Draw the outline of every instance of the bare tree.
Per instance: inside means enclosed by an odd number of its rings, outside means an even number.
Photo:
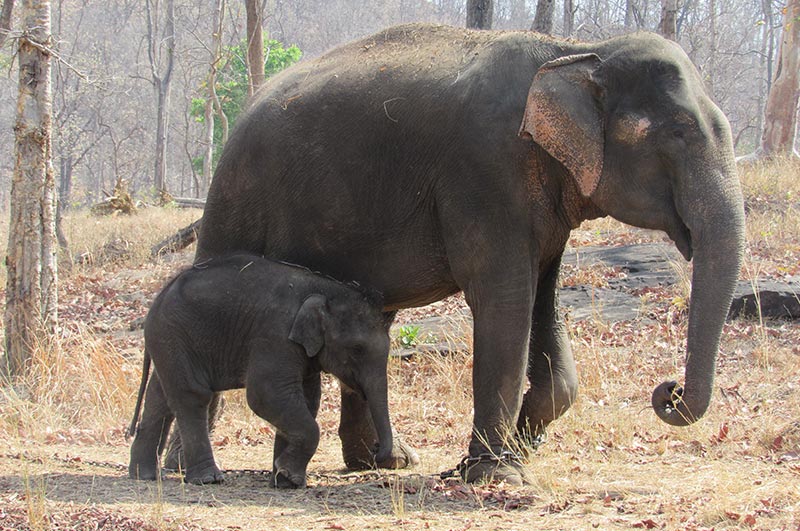
[[[672,40],[676,40],[677,34],[677,26],[678,0],[661,0],[661,4],[662,8],[661,13],[661,17],[659,25],[659,33],[665,37]]]
[[[245,0],[247,24],[247,38],[248,48],[247,53],[248,75],[248,102],[253,96],[265,81],[264,62],[264,49],[262,27],[262,6],[260,0]]]
[[[574,30],[574,19],[577,9],[574,5],[573,0],[564,0],[563,7],[563,24],[562,35],[565,37],[569,37],[573,34]]]
[[[55,185],[52,165],[51,120],[51,63],[50,0],[23,0],[21,17],[23,30],[18,42],[19,80],[15,136],[15,164],[12,182],[9,239],[6,260],[7,274],[6,308],[5,313],[6,357],[3,369],[8,375],[19,375],[25,370],[36,346],[44,342],[55,330],[57,323],[57,271],[55,225]]]
[[[782,37],[778,49],[778,61],[773,82],[767,98],[763,134],[762,132],[760,151],[762,155],[769,157],[779,154],[798,154],[794,149],[797,125],[798,101],[800,97],[800,0],[789,0],[784,12]]]
[[[175,49],[174,0],[166,0],[166,10],[163,31],[159,31],[159,10],[160,0],[146,0],[146,6],[148,37],[148,55],[150,62],[152,83],[155,90],[157,101],[156,150],[153,184],[156,192],[161,193],[166,192],[167,153],[168,113],[170,87],[174,65]],[[161,51],[165,47],[165,65],[161,66]]]
[[[6,40],[11,27],[11,18],[14,4],[14,0],[4,0],[2,6],[2,10],[0,10],[0,47],[2,47]]]
[[[538,0],[535,14],[531,29],[533,31],[545,34],[552,34],[554,12],[555,8],[555,0]]]
[[[228,122],[227,117],[223,111],[216,91],[217,75],[219,64],[222,59],[222,39],[225,5],[225,0],[215,0],[212,15],[212,44],[210,50],[210,60],[208,76],[206,80],[207,88],[207,94],[204,111],[204,133],[203,140],[204,144],[202,178],[198,192],[198,197],[204,197],[210,184],[213,170],[214,136],[215,113],[219,115],[222,127],[223,144],[227,141],[228,129]]]
[[[491,29],[492,25],[493,11],[493,0],[467,0],[466,27],[476,29]]]
[[[635,14],[635,9],[634,0],[625,0],[625,10],[624,27],[629,31],[632,27],[634,22]]]

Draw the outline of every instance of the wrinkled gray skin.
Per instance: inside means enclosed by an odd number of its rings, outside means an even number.
[[[678,45],[653,34],[635,34],[592,44],[560,41],[529,32],[483,32],[428,25],[404,25],[387,30],[295,66],[268,81],[255,105],[240,119],[223,152],[208,196],[197,253],[199,260],[242,249],[298,263],[337,277],[355,279],[384,293],[384,311],[424,305],[462,290],[474,316],[474,434],[468,450],[472,456],[505,450],[515,425],[519,436],[539,433],[572,405],[577,391],[576,372],[567,332],[559,316],[556,289],[560,260],[571,230],[587,219],[608,215],[635,226],[665,231],[694,266],[684,386],[668,381],[653,394],[654,411],[667,423],[684,426],[703,416],[710,402],[720,335],[740,266],[744,228],[743,206],[728,121],[706,94],[699,73]],[[346,463],[353,467],[366,460],[362,450],[374,442],[364,401],[344,389],[340,430]],[[524,466],[480,463],[465,474],[469,480],[493,475],[514,482],[523,481]],[[531,388],[523,395],[526,374]]]
[[[371,299],[353,288],[295,266],[280,264],[247,254],[208,260],[176,276],[155,299],[145,322],[145,358],[141,385],[131,430],[137,433],[132,445],[129,475],[135,479],[156,479],[158,459],[172,421],[175,417],[184,443],[186,481],[203,485],[222,481],[223,476],[215,463],[208,434],[207,411],[215,392],[245,387],[251,410],[276,427],[272,480],[274,486],[294,488],[306,485],[306,468],[319,443],[319,429],[315,419],[320,401],[320,370],[329,372],[368,403],[372,421],[377,428],[379,443],[376,459],[385,461],[392,453],[392,435],[388,412],[386,374],[389,344],[378,298]],[[136,425],[146,384],[147,388],[144,412],[136,430]],[[147,384],[150,359],[156,367]]]

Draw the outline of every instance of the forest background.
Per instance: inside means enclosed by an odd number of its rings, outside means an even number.
[[[216,84],[228,122],[233,123],[246,90],[246,25],[245,2],[224,1],[222,17],[214,16],[214,2],[147,0],[60,0],[52,2],[52,29],[56,54],[53,64],[53,161],[62,210],[99,202],[119,178],[126,179],[137,198],[153,198],[161,186],[174,196],[204,197],[209,183],[209,168],[203,169],[204,154],[210,147],[202,107],[207,98],[211,63],[217,71]],[[766,99],[773,77],[785,3],[780,0],[685,0],[676,5],[676,38],[700,70],[711,94],[731,121],[737,154],[748,154],[759,145]],[[339,44],[399,22],[426,21],[465,26],[466,0],[262,0],[267,69],[277,69],[300,58],[309,59]],[[635,30],[657,31],[661,16],[661,2],[656,0],[542,0],[552,10],[551,34],[592,41]],[[13,154],[13,125],[17,86],[12,45],[0,49],[0,65],[8,73],[0,78],[0,153]],[[492,29],[530,29],[537,10],[537,2],[528,0],[495,0]],[[0,157],[0,208],[7,209],[14,158]],[[169,67],[169,90],[164,99],[165,135],[158,132],[159,87]],[[174,39],[169,37],[165,3],[174,3]],[[159,136],[164,146],[164,175],[156,176]],[[212,149],[217,151],[222,139],[221,115],[217,120]]]

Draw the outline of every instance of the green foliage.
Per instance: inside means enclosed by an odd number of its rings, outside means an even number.
[[[244,107],[247,98],[248,78],[246,61],[247,41],[242,41],[236,46],[226,47],[223,53],[223,61],[217,73],[216,90],[223,111],[228,118],[229,128],[233,126]],[[298,61],[303,53],[295,44],[285,48],[282,42],[264,37],[264,53],[265,61],[264,70],[266,79]],[[204,110],[206,103],[205,97],[193,98],[191,105],[191,114],[197,122],[204,123]],[[214,164],[215,166],[222,149],[222,128],[219,120],[215,120],[214,131]],[[202,157],[194,160],[195,167],[198,171],[202,171]]]
[[[398,339],[401,345],[405,348],[409,348],[418,344],[420,330],[420,326],[414,325],[404,325],[399,328],[398,333]]]

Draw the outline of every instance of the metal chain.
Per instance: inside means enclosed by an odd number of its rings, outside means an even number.
[[[80,457],[61,457],[56,454],[47,458],[56,461],[68,464],[81,464],[103,468],[107,468],[127,471],[128,466],[123,464],[106,461],[87,460]],[[0,454],[0,458],[5,458],[39,463],[43,463],[45,458],[39,457],[33,457],[23,453],[15,454]]]
[[[416,478],[427,480],[444,480],[458,476],[463,478],[470,468],[480,463],[489,463],[519,465],[526,461],[525,456],[509,451],[502,451],[499,455],[492,453],[483,453],[477,456],[466,455],[455,468],[444,471],[438,474],[420,474],[402,475],[395,473],[384,473],[377,471],[341,474],[332,474],[309,472],[308,477],[318,481],[322,480],[343,481],[357,483],[362,483],[374,481],[406,480]],[[53,460],[68,464],[79,464],[122,471],[128,471],[128,465],[106,461],[87,460],[80,457],[61,457],[56,454],[48,458]],[[263,469],[228,469],[222,471],[227,478],[242,477],[271,477],[272,471]],[[16,454],[0,454],[0,458],[5,458],[42,463],[45,458],[33,457],[23,453]],[[546,440],[541,434],[532,441],[531,447],[534,451]],[[177,474],[177,470],[163,469]]]

